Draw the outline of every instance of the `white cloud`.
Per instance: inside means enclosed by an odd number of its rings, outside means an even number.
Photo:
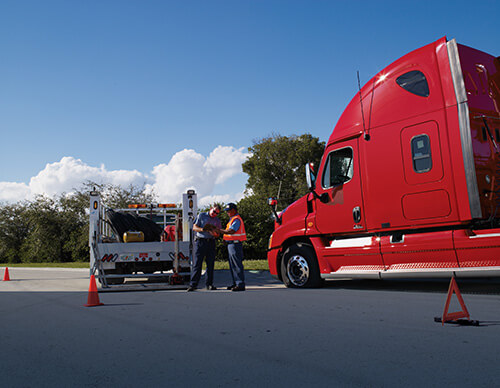
[[[220,184],[238,173],[242,172],[241,167],[242,164],[250,154],[242,152],[244,148],[236,149],[233,147],[229,147],[217,146],[210,154],[206,161],[205,165],[206,171],[217,177],[216,178],[215,184]]]
[[[8,182],[0,182],[0,201],[11,202],[15,202],[20,201],[26,199],[30,197],[30,189],[28,185],[24,183]]]
[[[43,170],[30,180],[29,187],[32,194],[46,194],[50,196],[64,192],[70,192],[75,188],[80,187],[83,182],[90,180],[99,183],[109,183],[117,185],[127,186],[131,184],[141,185],[148,179],[145,175],[136,170],[121,170],[107,171],[103,164],[99,168],[86,165],[82,160],[71,157],[63,157],[61,161],[47,164]]]
[[[195,189],[198,194],[199,205],[203,206],[214,201],[226,202],[230,200],[237,200],[242,197],[243,187],[235,187],[233,193],[221,194],[216,193],[217,186],[242,173],[241,164],[245,161],[249,154],[244,152],[244,148],[237,148],[226,146],[218,146],[206,157],[191,149],[185,149],[176,153],[168,163],[154,166],[151,173],[147,174],[134,170],[107,170],[103,164],[99,167],[90,166],[79,159],[68,156],[57,162],[47,164],[37,175],[31,178],[29,184],[21,182],[0,182],[0,201],[13,202],[25,199],[31,199],[37,194],[45,194],[50,196],[72,191],[86,181],[94,181],[98,183],[109,183],[125,187],[131,184],[138,185],[146,184],[146,190],[154,190],[161,202],[176,202],[180,201],[182,193],[189,189]]]
[[[195,189],[200,199],[212,195],[214,190],[218,184],[222,184],[230,178],[242,172],[241,165],[248,157],[248,153],[243,152],[244,148],[237,149],[233,147],[229,147],[217,146],[210,154],[207,158],[191,149],[185,149],[175,154],[168,163],[155,166],[152,173],[155,184],[148,185],[148,189],[153,190],[158,194],[160,201],[170,202],[178,200],[187,189]],[[200,201],[200,206],[208,203],[204,200]]]

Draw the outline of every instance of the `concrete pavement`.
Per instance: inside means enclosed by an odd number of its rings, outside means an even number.
[[[3,387],[88,387],[108,385],[130,387],[139,385],[155,387],[279,387],[284,386],[347,387],[496,386],[500,338],[500,288],[496,282],[458,284],[466,290],[464,298],[472,318],[483,322],[481,327],[442,326],[432,320],[443,312],[448,282],[334,282],[321,289],[303,290],[286,289],[264,273],[247,273],[249,290],[237,294],[226,290],[187,292],[183,290],[101,293],[100,298],[105,306],[86,308],[89,270],[36,270],[11,268],[11,282],[0,282],[0,380]],[[217,271],[214,282],[219,286],[227,285],[228,271]]]

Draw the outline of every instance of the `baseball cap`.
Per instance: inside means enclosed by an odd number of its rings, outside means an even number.
[[[237,206],[233,203],[228,203],[224,209],[224,211],[235,210],[237,210]]]

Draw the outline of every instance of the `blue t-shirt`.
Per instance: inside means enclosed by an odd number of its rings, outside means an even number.
[[[230,229],[234,230],[234,232],[237,232],[239,230],[241,223],[239,219],[235,219],[231,224],[229,228]]]
[[[219,218],[217,217],[210,217],[210,215],[206,212],[201,212],[197,217],[194,224],[199,227],[202,228],[207,224],[211,224],[217,227],[217,228],[221,228],[221,222]],[[196,237],[199,238],[207,238],[211,239],[216,238],[209,233],[210,232],[196,232]]]

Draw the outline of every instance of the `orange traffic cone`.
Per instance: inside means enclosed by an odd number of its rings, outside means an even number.
[[[6,267],[5,270],[3,281],[10,281],[9,270],[8,272],[8,267]]]
[[[87,304],[84,305],[87,307],[91,307],[103,305],[103,303],[100,303],[95,277],[96,276],[92,275],[91,274],[90,281],[89,291]]]

